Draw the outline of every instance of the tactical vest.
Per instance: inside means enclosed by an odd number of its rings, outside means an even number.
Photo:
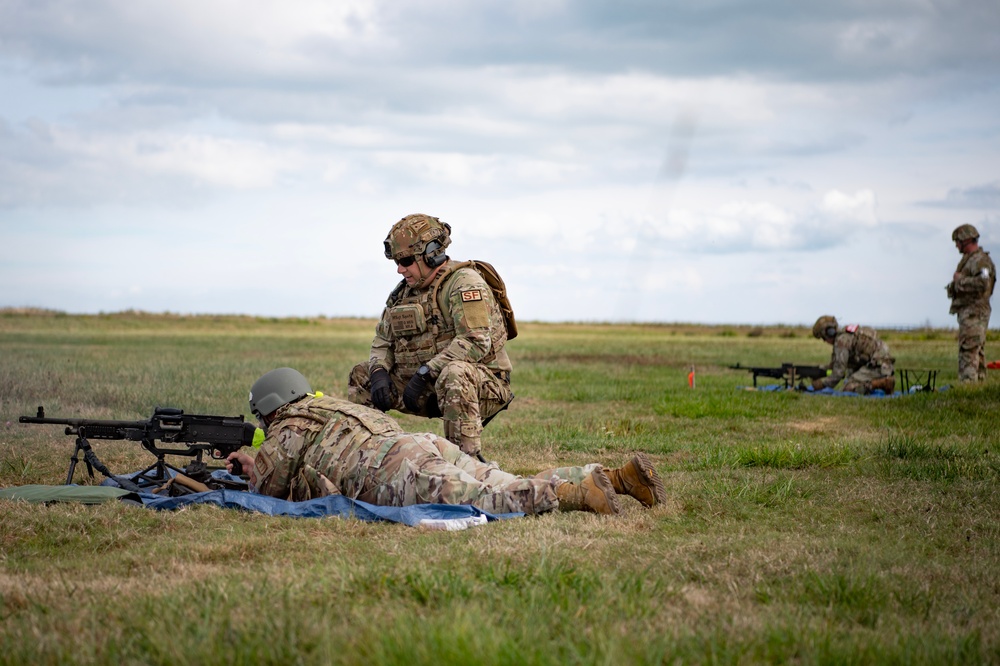
[[[952,289],[949,294],[952,299],[951,314],[959,310],[973,306],[988,307],[996,282],[996,270],[988,252],[980,249],[963,257],[955,271],[961,273],[963,277],[971,277],[986,268],[988,275],[986,290],[982,293],[957,292]]]
[[[891,358],[886,344],[878,337],[873,328],[855,325],[845,327],[845,332],[853,335],[853,342],[850,354],[853,360],[860,366],[869,365],[876,366]]]
[[[393,337],[393,354],[397,373],[404,377],[411,376],[421,366],[446,349],[457,336],[448,301],[450,282],[457,277],[460,270],[475,270],[475,262],[459,262],[449,261],[440,271],[430,288],[415,290],[408,287],[404,281],[393,291],[386,304]],[[480,362],[494,369],[500,369],[497,360],[499,356],[507,357],[504,347],[508,337],[503,315],[495,297],[490,301],[490,325],[491,349]],[[505,362],[509,370],[509,360]]]

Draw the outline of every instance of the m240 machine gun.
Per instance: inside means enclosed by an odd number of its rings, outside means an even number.
[[[91,479],[95,468],[127,490],[137,492],[164,485],[173,476],[180,474],[201,483],[209,476],[207,463],[202,459],[205,453],[215,460],[225,460],[229,454],[253,443],[257,428],[251,423],[245,421],[242,415],[233,417],[186,414],[180,408],[156,407],[151,418],[146,421],[130,421],[46,418],[44,408],[40,406],[35,417],[20,416],[19,423],[65,425],[65,434],[76,436],[76,446],[70,460],[66,483],[71,485],[81,451]],[[140,472],[124,476],[116,476],[100,460],[90,445],[90,439],[136,441],[156,457],[156,462]],[[193,457],[191,462],[181,470],[166,461],[166,455]],[[242,471],[237,462],[232,471],[238,476]]]
[[[819,366],[799,365],[792,363],[782,363],[780,367],[757,367],[743,366],[739,363],[727,367],[731,369],[748,371],[752,373],[754,387],[757,387],[757,377],[765,377],[783,380],[785,388],[794,387],[796,383],[826,377],[830,371],[826,368]]]

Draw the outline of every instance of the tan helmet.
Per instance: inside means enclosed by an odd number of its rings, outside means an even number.
[[[392,227],[384,242],[384,252],[387,259],[396,260],[411,256],[423,256],[425,264],[435,268],[446,260],[445,250],[450,244],[450,225],[441,222],[438,218],[422,214],[413,214],[403,218]]]
[[[978,240],[980,235],[977,229],[972,224],[962,224],[953,231],[952,238],[955,242],[971,240]]]
[[[836,337],[836,332],[838,328],[838,323],[835,317],[828,315],[823,315],[816,320],[812,330],[813,336],[818,339],[832,338]]]

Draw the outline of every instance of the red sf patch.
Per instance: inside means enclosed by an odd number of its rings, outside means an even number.
[[[474,290],[461,291],[461,295],[462,301],[465,302],[482,301],[482,294],[481,290],[478,289]]]
[[[854,324],[852,324],[845,327],[845,330],[850,333],[854,333],[858,330],[859,326],[860,325]]]

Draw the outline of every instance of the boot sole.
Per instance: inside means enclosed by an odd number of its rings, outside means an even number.
[[[617,495],[609,478],[602,467],[592,472],[591,477],[594,481],[596,486],[603,494],[610,510],[610,513],[604,515],[618,515],[621,511],[620,504]]]
[[[641,480],[646,487],[652,489],[657,504],[664,503],[666,499],[665,487],[661,479],[655,470],[652,462],[645,453],[637,453],[633,459],[634,464],[637,469]]]

